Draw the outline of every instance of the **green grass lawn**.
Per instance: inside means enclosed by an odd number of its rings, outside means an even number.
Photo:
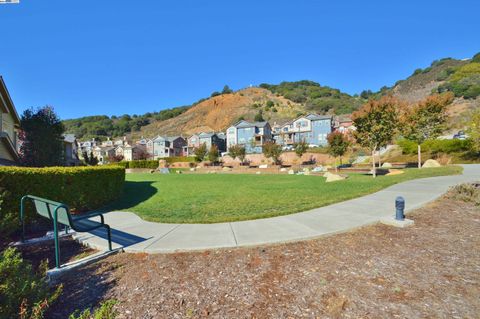
[[[211,223],[255,219],[290,214],[350,199],[378,191],[393,184],[417,178],[458,174],[462,171],[461,167],[451,166],[438,168],[420,169],[407,169],[404,175],[390,176],[380,176],[375,179],[361,174],[351,174],[347,180],[331,183],[325,183],[325,178],[318,176],[223,174],[127,174],[124,196],[108,208],[110,209],[134,212],[146,220],[169,223]]]

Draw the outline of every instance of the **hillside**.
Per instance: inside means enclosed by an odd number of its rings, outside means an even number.
[[[182,134],[187,135],[204,131],[219,131],[224,130],[229,126],[240,119],[253,120],[257,114],[261,113],[264,119],[272,122],[279,121],[283,122],[305,112],[304,106],[277,95],[265,89],[259,88],[248,88],[232,93],[218,95],[205,100],[193,106],[185,112],[176,117],[163,121],[156,121],[141,128],[141,130],[132,134],[135,137],[142,136],[153,136],[159,134],[173,135]]]
[[[449,108],[450,121],[449,126],[451,130],[461,129],[470,116],[472,110],[480,108],[480,54],[476,54],[472,59],[464,60],[458,60],[450,58],[443,59],[432,62],[430,66],[424,69],[417,69],[411,76],[404,80],[398,81],[393,87],[383,91],[383,94],[387,93],[391,93],[401,99],[414,103],[433,93],[439,93],[447,91],[452,91],[455,95],[455,100]]]

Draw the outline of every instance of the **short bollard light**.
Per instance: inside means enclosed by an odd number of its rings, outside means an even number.
[[[405,206],[405,200],[402,196],[398,196],[395,201],[396,213],[396,215],[395,219],[401,221],[403,221],[405,218],[404,212]]]

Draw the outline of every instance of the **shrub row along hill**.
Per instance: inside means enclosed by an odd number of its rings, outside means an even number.
[[[326,113],[343,114],[351,113],[359,107],[364,101],[364,100],[358,97],[354,97],[340,91],[340,90],[321,85],[313,81],[303,80],[304,81],[290,82],[283,82],[277,85],[262,83],[260,87],[267,89],[274,93],[282,96],[294,102],[304,104],[307,110],[322,114]]]

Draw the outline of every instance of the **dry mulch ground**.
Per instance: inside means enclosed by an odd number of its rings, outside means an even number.
[[[74,310],[97,305],[101,300],[116,299],[120,318],[379,318],[480,318],[480,209],[468,203],[444,198],[411,214],[416,224],[406,230],[380,225],[371,226],[352,232],[303,242],[254,248],[157,255],[135,254],[119,254],[87,267],[65,281],[65,290],[60,300],[49,313],[50,318],[64,318]]]

